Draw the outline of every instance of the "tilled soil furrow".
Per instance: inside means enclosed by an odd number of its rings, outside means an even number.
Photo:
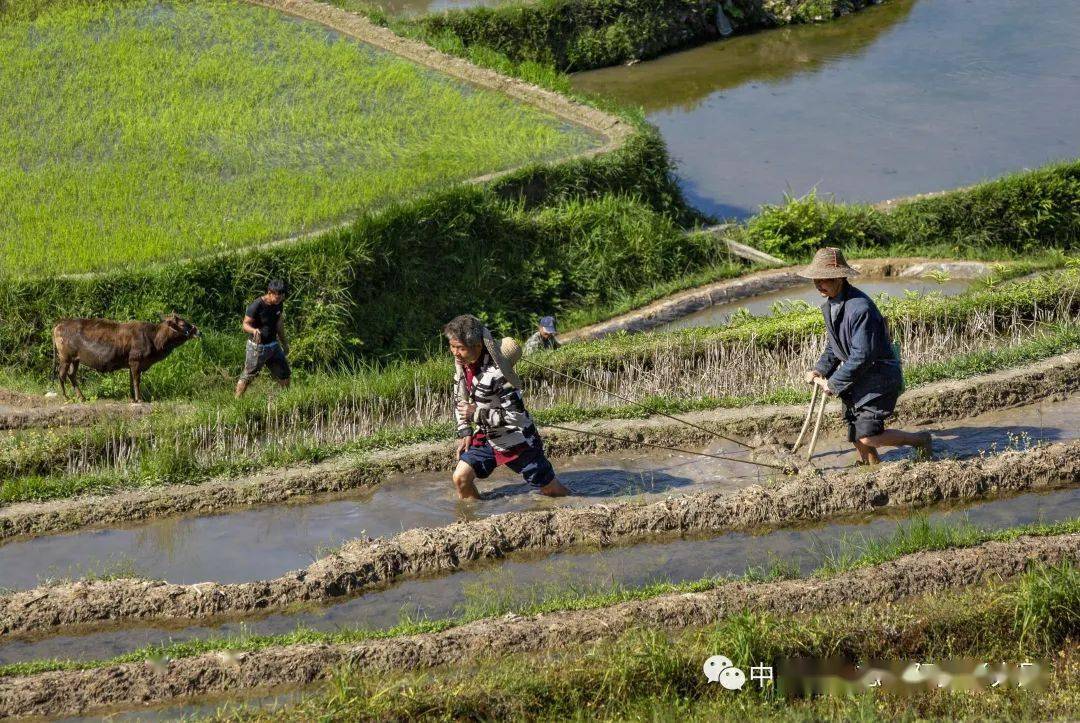
[[[391,474],[448,469],[452,456],[449,445],[426,443],[375,454],[364,460],[334,461],[318,465],[266,472],[245,479],[210,482],[199,485],[175,485],[152,489],[44,503],[18,504],[0,510],[0,541],[25,536],[37,536],[95,525],[106,525],[183,514],[209,514],[236,507],[279,503],[298,496],[374,487]],[[904,394],[897,409],[900,421],[907,424],[960,419],[991,411],[1067,395],[1080,390],[1080,353],[1070,353],[1021,368],[963,380],[933,383]],[[798,431],[805,409],[798,406],[762,406],[739,409],[727,409],[683,415],[696,424],[729,435],[792,435]],[[703,445],[715,440],[709,433],[662,418],[640,420],[612,420],[596,426],[595,430],[634,440],[667,445]],[[636,447],[631,443],[550,430],[545,435],[545,447],[552,458],[609,452]],[[826,418],[831,426],[839,425],[840,415],[834,408]]]
[[[344,545],[338,553],[320,559],[304,569],[267,581],[231,584],[205,583],[186,585],[130,579],[84,582],[42,587],[0,596],[0,631],[3,635],[36,633],[111,621],[192,620],[221,615],[244,615],[304,602],[325,602],[407,576],[455,570],[472,562],[501,558],[513,552],[531,551],[549,553],[586,545],[600,546],[631,543],[660,534],[715,533],[751,529],[872,511],[879,508],[919,507],[947,500],[961,501],[1080,483],[1080,440],[974,459],[922,463],[896,462],[870,472],[851,470],[824,476],[814,471],[775,485],[755,485],[732,492],[709,492],[685,495],[650,504],[624,503],[512,513],[435,528],[417,528],[386,539],[356,540]]]
[[[475,622],[441,632],[342,645],[311,644],[277,647],[245,653],[210,653],[179,660],[122,664],[86,671],[61,671],[0,680],[0,716],[48,716],[71,715],[108,707],[118,708],[165,702],[181,697],[227,693],[286,685],[304,685],[324,678],[336,666],[347,663],[366,671],[413,669],[462,663],[482,657],[551,650],[608,639],[639,626],[675,628],[715,623],[726,616],[746,609],[781,614],[810,612],[841,605],[892,602],[916,595],[925,595],[1016,576],[1032,563],[1052,564],[1080,558],[1080,533],[1053,537],[1023,537],[1007,542],[990,542],[976,547],[916,553],[879,565],[860,569],[824,579],[814,578],[766,583],[731,582],[706,592],[675,594],[591,610],[562,612],[528,617],[507,616]]]

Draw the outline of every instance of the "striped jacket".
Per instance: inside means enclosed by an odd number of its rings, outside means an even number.
[[[536,433],[533,420],[525,408],[521,393],[510,384],[486,350],[480,360],[479,371],[475,376],[472,391],[468,391],[465,371],[461,365],[456,365],[454,381],[455,389],[455,414],[457,425],[457,436],[461,438],[473,435],[474,427],[486,436],[493,448],[500,451],[507,451],[526,443]],[[477,407],[471,419],[457,410],[457,403],[473,403]]]

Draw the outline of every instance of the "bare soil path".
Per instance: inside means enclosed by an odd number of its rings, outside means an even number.
[[[116,401],[103,401],[88,403],[68,403],[60,396],[51,397],[26,394],[6,389],[0,389],[0,430],[10,430],[32,428],[47,428],[65,426],[84,426],[105,418],[135,419],[147,415],[151,409],[149,404],[132,404]]]

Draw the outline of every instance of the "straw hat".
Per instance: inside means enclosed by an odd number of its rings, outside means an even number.
[[[522,355],[522,349],[516,340],[510,337],[502,338],[497,345],[489,330],[485,326],[483,339],[485,348],[497,365],[505,378],[512,386],[519,390],[523,388],[522,380],[514,369],[514,365],[519,361]]]
[[[810,265],[798,272],[799,276],[810,279],[825,279],[848,278],[856,276],[860,273],[848,264],[839,248],[832,247],[825,247],[817,251]]]

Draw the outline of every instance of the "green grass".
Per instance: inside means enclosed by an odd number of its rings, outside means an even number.
[[[108,420],[83,428],[18,431],[7,436],[0,445],[0,504],[63,498],[86,492],[103,492],[172,483],[196,484],[215,476],[238,476],[263,468],[318,461],[345,454],[345,464],[379,450],[452,437],[452,425],[445,420],[444,395],[450,381],[450,364],[442,358],[418,363],[397,363],[384,368],[358,369],[353,374],[299,375],[292,389],[269,400],[255,391],[238,403],[229,397],[230,376],[223,375],[224,384],[203,383],[204,391],[191,402],[157,404],[149,418],[132,421]],[[904,367],[909,387],[1017,367],[1080,348],[1080,330],[1071,322],[1028,329],[1024,324],[1009,332],[1021,334],[1007,342],[987,340],[971,351],[936,361]],[[684,357],[672,371],[694,365],[693,355],[707,353],[710,344],[722,343],[731,329],[719,328],[672,334],[627,336],[576,345],[544,358],[544,362],[574,374],[603,366],[616,370],[615,386],[625,371],[614,363],[621,359],[649,367],[652,353],[665,355],[672,351]],[[951,324],[982,308],[986,298],[1004,301],[996,316],[1008,320],[1028,303],[1048,311],[1056,304],[1069,305],[1070,284],[1035,279],[980,292],[981,301],[965,301],[960,297],[929,303],[898,298],[892,310],[900,319],[911,313],[916,321],[940,303],[947,306],[941,333],[951,334]],[[639,397],[646,406],[671,414],[762,404],[799,404],[809,397],[804,386],[773,382],[758,393],[720,396],[699,391]],[[601,419],[644,418],[649,413],[642,407],[598,399],[593,402],[532,405],[540,425]],[[363,435],[347,429],[339,439],[306,436],[314,424],[330,431],[350,420],[380,419],[381,410],[409,410],[407,417],[429,421],[379,424]],[[792,311],[780,317],[748,321],[765,329],[782,319],[819,323],[821,314]],[[534,380],[547,378],[550,373],[522,364],[523,375]],[[18,375],[6,381],[35,391],[35,384]],[[78,473],[57,473],[73,464],[80,465]],[[798,333],[781,341],[801,344]],[[980,326],[993,320],[985,315],[976,317]],[[110,461],[117,455],[126,461],[119,465]]]
[[[0,220],[0,249],[8,269],[20,275],[119,268],[236,248],[317,228],[360,210],[488,172],[565,155],[586,148],[594,141],[585,133],[497,93],[475,89],[404,60],[329,33],[325,28],[240,3],[182,0],[178,2],[85,3],[44,12],[32,20],[8,19],[0,24],[0,195],[6,202]]]
[[[1076,643],[1058,628],[1038,642],[1023,640],[1017,624],[1026,609],[1038,608],[1033,624],[1053,624],[1053,613],[1041,606],[1047,586],[1072,611],[1080,607],[1080,569],[1063,565],[1036,569],[1013,584],[917,598],[906,605],[877,604],[852,606],[798,617],[736,611],[716,625],[673,633],[647,628],[633,630],[616,638],[555,653],[485,658],[474,664],[400,673],[377,673],[345,667],[314,693],[292,705],[265,711],[228,706],[219,710],[218,719],[259,720],[768,720],[922,720],[981,719],[1036,720],[1072,717],[1080,692]],[[736,694],[707,682],[701,671],[702,661],[721,652],[742,669],[792,658],[841,658],[866,665],[870,661],[916,662],[963,658],[1008,662],[1015,669],[1022,661],[1042,659],[1050,666],[1048,689],[985,689],[974,693],[926,688],[908,696],[876,691],[784,697],[775,687],[760,688],[753,682]]]
[[[568,73],[650,58],[690,45],[717,39],[715,4],[677,0],[513,0],[491,7],[482,5],[443,12],[433,12],[413,18],[391,18],[365,0],[334,0],[335,4],[366,13],[376,21],[388,23],[396,32],[415,35],[430,43],[442,40],[459,45],[464,51],[485,50],[502,54],[520,65],[550,65]],[[741,33],[799,23],[818,22],[870,5],[870,0],[785,0],[781,2],[754,0],[725,0],[724,9],[736,32]]]
[[[226,398],[205,403],[200,411],[178,414],[167,406],[157,409],[149,421],[105,423],[86,429],[32,430],[11,434],[0,448],[0,469],[7,475],[0,486],[0,504],[68,498],[84,493],[103,493],[168,484],[197,484],[215,477],[235,477],[268,468],[323,461],[340,456],[361,462],[370,453],[416,443],[451,439],[454,425],[443,420],[402,427],[388,427],[343,443],[273,443],[256,446],[258,453],[236,453],[211,464],[199,463],[192,442],[205,432],[207,439],[227,439],[238,431],[258,429],[278,419],[293,416],[299,425],[311,425],[307,418],[320,418],[327,408],[344,402],[341,395],[358,394],[367,380],[322,378],[271,405],[255,396],[233,406]],[[946,379],[959,379],[1027,364],[1080,348],[1080,327],[1066,326],[1008,347],[965,354],[939,364],[913,365],[905,369],[909,388]],[[689,397],[646,397],[640,401],[654,410],[672,414],[763,404],[800,404],[810,398],[806,389],[781,387],[763,396],[723,397],[700,395]],[[650,415],[641,405],[585,406],[562,404],[534,411],[534,417],[540,425],[608,419],[644,418]],[[132,461],[120,466],[101,465],[96,471],[82,474],[53,473],[53,469],[62,468],[73,455],[97,458],[123,439]],[[363,393],[380,394],[369,386]]]
[[[991,181],[930,197],[904,202],[887,212],[865,205],[842,204],[810,194],[797,198],[788,197],[782,205],[764,205],[758,215],[731,232],[743,242],[792,261],[807,259],[821,246],[837,246],[848,250],[856,248],[866,255],[914,255],[921,252],[940,257],[979,258],[1018,255],[1022,258],[1051,249],[1073,250],[1080,240],[1080,161],[1073,160],[1019,173],[1013,173]]]
[[[0,666],[0,676],[15,676],[55,670],[91,669],[114,664],[164,658],[175,659],[221,650],[252,651],[275,646],[305,643],[342,644],[441,631],[484,619],[496,618],[509,613],[528,616],[579,610],[592,610],[632,601],[643,601],[670,594],[708,591],[736,579],[758,582],[798,578],[798,571],[777,560],[769,568],[749,568],[741,578],[711,577],[675,583],[656,582],[638,587],[601,583],[570,586],[541,582],[528,590],[511,593],[498,585],[477,585],[469,594],[459,614],[443,619],[412,618],[403,611],[400,624],[386,629],[355,628],[326,632],[303,628],[279,636],[235,635],[151,646],[109,659],[85,661],[43,660]],[[898,525],[891,538],[842,538],[838,550],[823,556],[821,566],[809,576],[825,578],[858,568],[880,564],[915,552],[976,546],[991,541],[1010,541],[1022,536],[1042,537],[1080,533],[1080,518],[1051,524],[1036,523],[993,531],[970,526],[931,522],[922,514]],[[1029,598],[1036,603],[1018,612],[1021,627],[1031,631],[1034,622],[1052,613],[1062,621],[1050,632],[1055,636],[1073,624],[1075,613],[1068,610],[1068,602],[1078,596],[1078,591],[1035,577],[1030,584],[1037,586],[1041,581],[1041,592]]]

